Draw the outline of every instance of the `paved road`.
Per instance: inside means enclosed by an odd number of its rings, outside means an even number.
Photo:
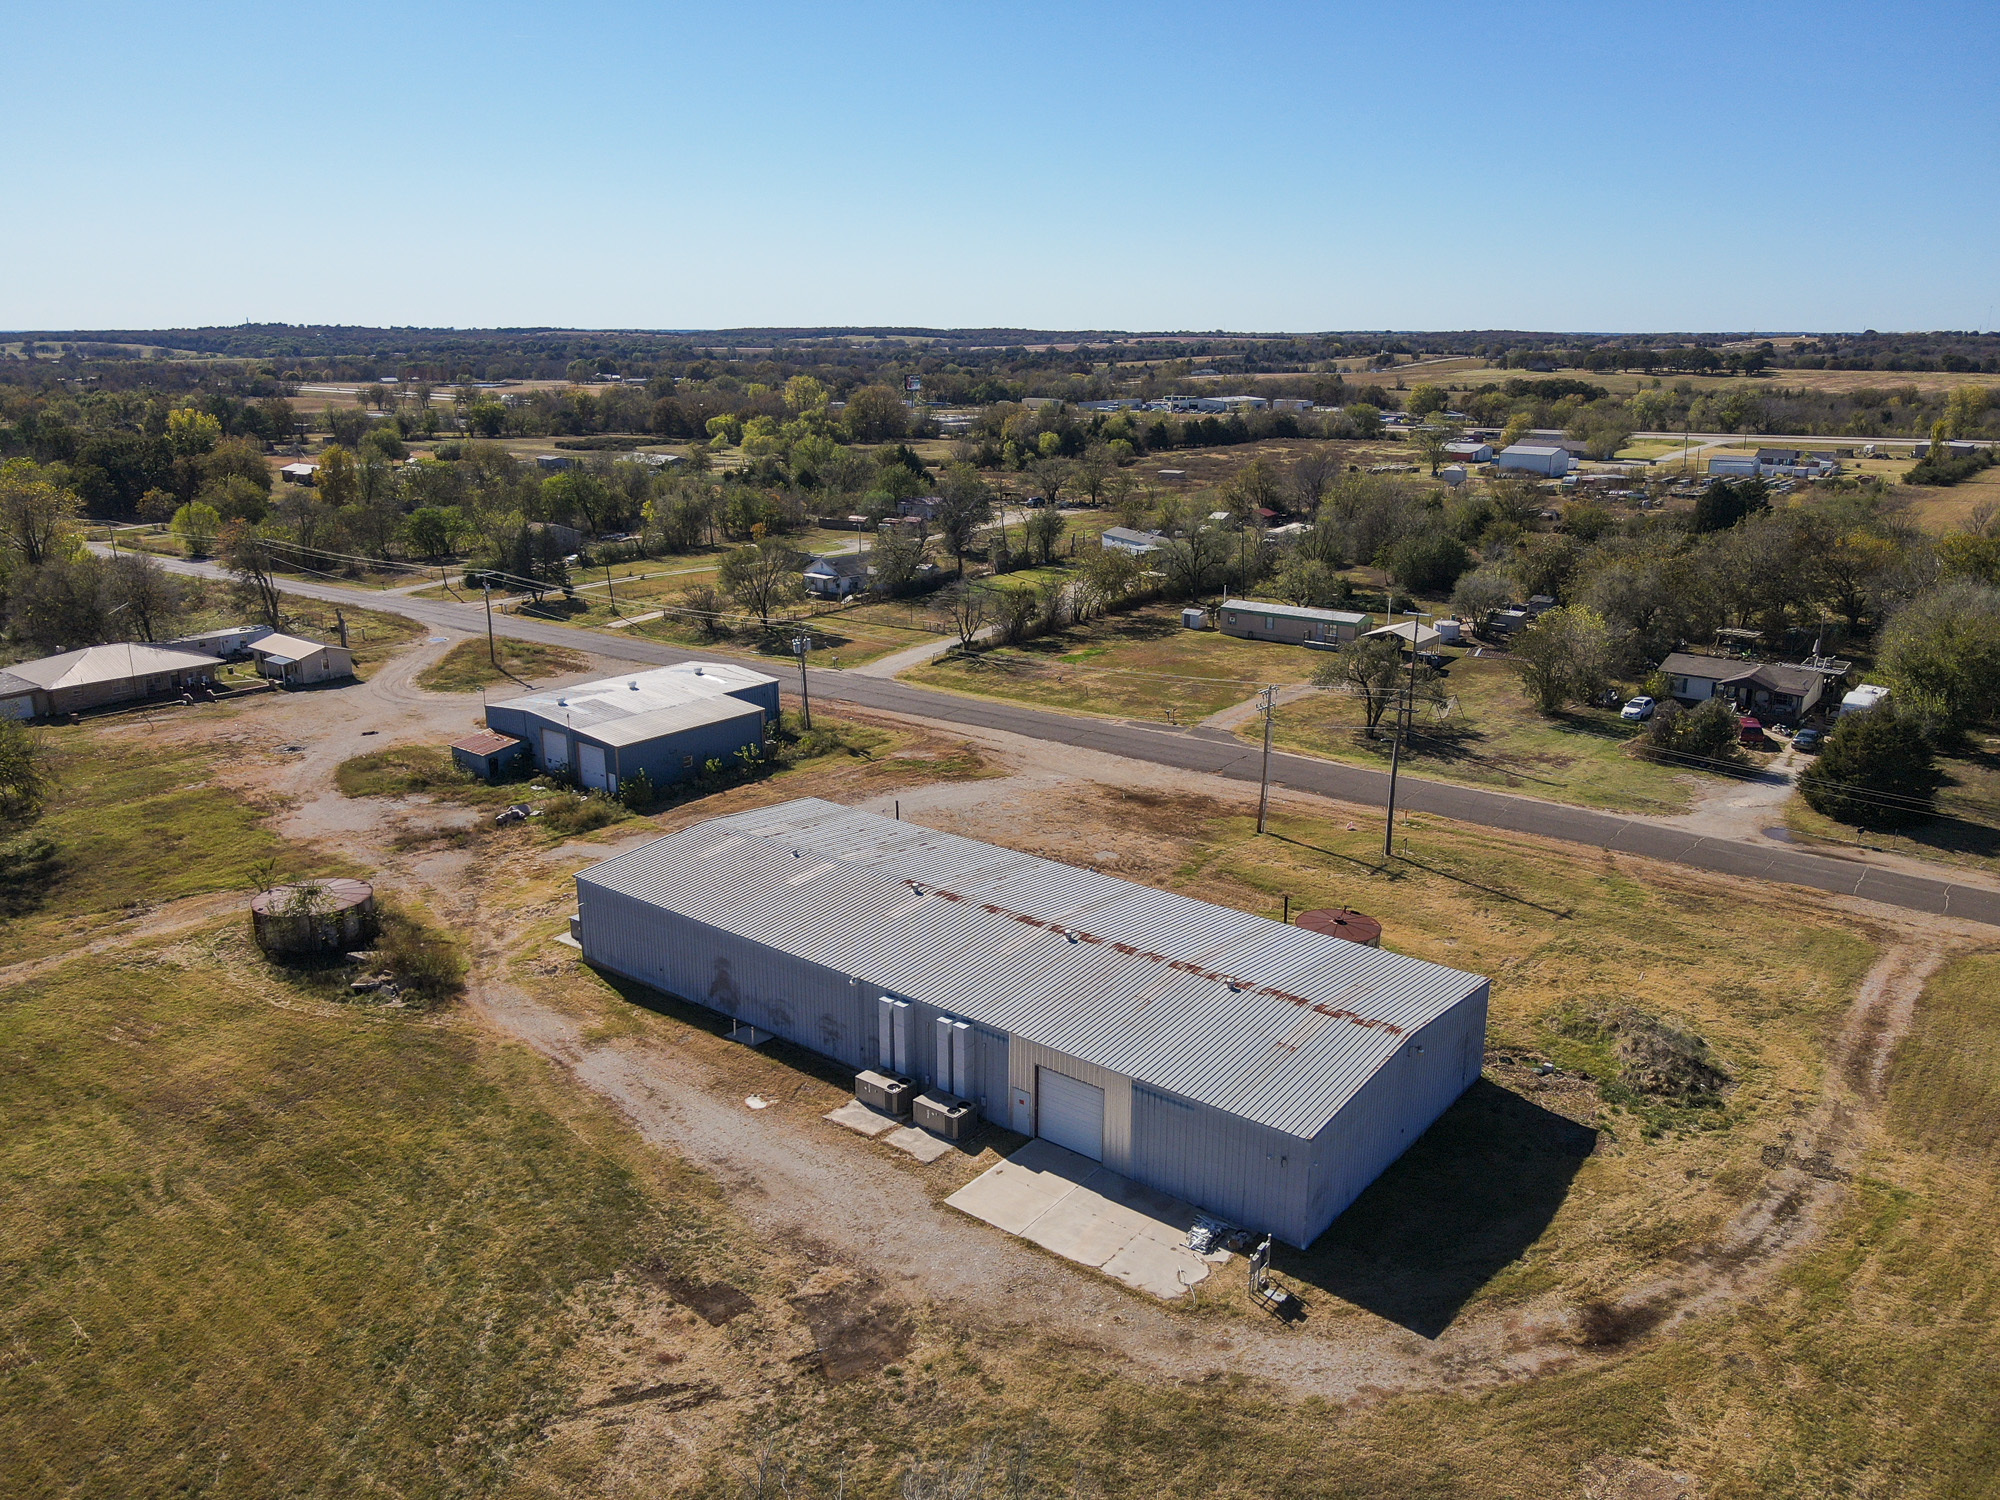
[[[1790,883],[2000,926],[2000,891],[1825,855],[1705,836],[1658,822],[1407,776],[1398,785],[1398,808],[1741,876]],[[811,691],[823,701],[840,701],[941,722],[984,728],[1252,783],[1259,778],[1259,751],[1225,730],[1073,715],[942,692],[840,670],[814,669]],[[1363,805],[1381,805],[1386,799],[1387,775],[1370,769],[1279,752],[1272,755],[1272,780],[1280,786]],[[402,614],[428,626],[478,633],[486,627],[482,606],[413,599],[319,583],[284,580],[284,590],[317,600]],[[641,638],[616,638],[592,634],[589,648],[630,660],[666,665],[721,653],[697,652]],[[511,637],[577,648],[580,631],[513,615],[494,615],[494,629]],[[218,566],[162,558],[169,570],[209,577],[222,576]]]

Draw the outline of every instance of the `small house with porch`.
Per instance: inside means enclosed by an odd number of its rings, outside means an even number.
[[[1755,714],[1761,720],[1795,727],[1819,705],[1829,680],[1821,672],[1802,666],[1674,652],[1661,663],[1660,670],[1668,677],[1670,695],[1685,706],[1694,706],[1719,694],[1731,699],[1740,712]]]
[[[867,589],[873,569],[865,553],[856,552],[817,556],[803,570],[804,585],[814,597],[840,599]]]

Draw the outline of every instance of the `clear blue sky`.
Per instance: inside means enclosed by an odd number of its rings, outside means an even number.
[[[43,4],[0,7],[7,99],[0,131],[0,328],[145,327],[252,321],[609,327],[871,324],[1157,329],[1517,328],[1579,330],[2000,327],[2000,30],[1988,4],[1711,3],[1159,5],[732,4]]]

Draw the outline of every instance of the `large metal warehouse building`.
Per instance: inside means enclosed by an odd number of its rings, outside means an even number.
[[[733,663],[689,662],[489,703],[486,712],[488,729],[524,741],[536,766],[554,772],[573,770],[584,788],[616,791],[622,778],[643,772],[656,788],[695,774],[710,759],[728,760],[746,745],[763,745],[765,723],[780,713],[777,679]]]
[[[899,1072],[974,1102],[987,1119],[1082,1153],[1135,1180],[1304,1247],[1480,1076],[1489,988],[1483,978],[1103,875],[808,798],[700,823],[580,873],[577,936],[590,963],[733,1016],[854,1067]]]

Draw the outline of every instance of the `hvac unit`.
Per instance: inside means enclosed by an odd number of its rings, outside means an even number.
[[[957,1141],[970,1134],[974,1126],[975,1117],[974,1106],[970,1101],[933,1090],[925,1090],[914,1099],[913,1121],[916,1125],[943,1138]]]
[[[886,1114],[899,1117],[910,1113],[912,1099],[916,1092],[916,1082],[908,1077],[870,1070],[856,1074],[854,1086],[855,1097],[861,1103]]]

